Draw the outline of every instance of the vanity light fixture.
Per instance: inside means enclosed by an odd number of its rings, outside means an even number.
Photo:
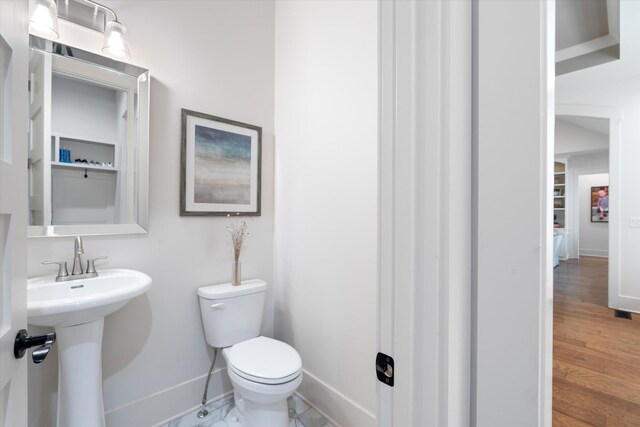
[[[131,56],[128,43],[126,27],[119,22],[116,13],[110,8],[90,0],[73,0],[76,1],[82,1],[94,7],[93,16],[97,16],[99,9],[105,12],[104,17],[105,22],[104,31],[104,41],[102,49],[102,52],[119,59],[129,60]],[[107,14],[112,15],[112,19],[107,18]],[[64,0],[68,2],[70,0]]]
[[[29,22],[29,27],[30,31],[45,38],[52,39],[59,39],[57,13],[57,6],[54,0],[35,0]]]

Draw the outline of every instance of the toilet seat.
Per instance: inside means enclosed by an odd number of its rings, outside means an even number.
[[[237,344],[229,348],[224,349],[224,353],[229,369],[239,376],[247,380],[263,384],[282,384],[293,380],[301,374],[302,366],[301,358],[295,349],[286,343],[265,337],[257,337]]]

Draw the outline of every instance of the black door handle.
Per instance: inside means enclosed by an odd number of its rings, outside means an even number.
[[[39,336],[29,336],[27,331],[25,329],[21,329],[16,336],[14,344],[14,356],[19,359],[23,357],[27,349],[37,346],[41,346],[32,352],[32,358],[34,363],[38,364],[44,361],[49,352],[51,347],[55,341],[56,337],[55,332]]]

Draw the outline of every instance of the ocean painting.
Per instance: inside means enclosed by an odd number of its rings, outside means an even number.
[[[251,196],[251,137],[249,136],[195,124],[194,203],[234,204],[241,205],[249,205]]]

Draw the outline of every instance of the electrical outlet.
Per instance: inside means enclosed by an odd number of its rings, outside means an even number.
[[[632,228],[640,228],[640,217],[636,216],[632,216],[629,220],[629,227]]]

